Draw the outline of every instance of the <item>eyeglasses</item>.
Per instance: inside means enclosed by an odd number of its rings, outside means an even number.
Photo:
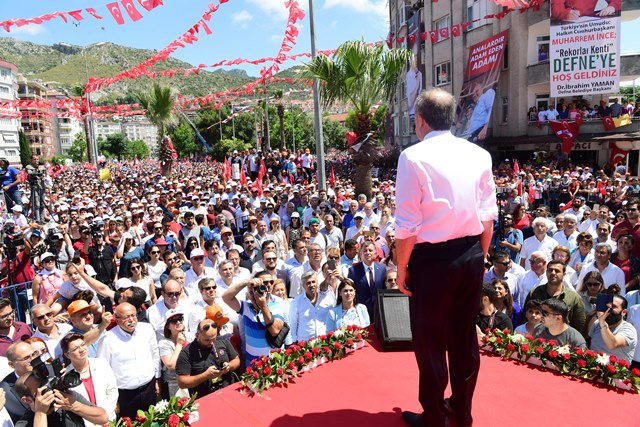
[[[271,257],[269,258],[265,258],[265,261],[275,261],[278,259],[275,257]]]
[[[138,271],[142,269],[142,267],[138,265],[132,265],[131,267],[130,265],[130,270],[134,271]]]
[[[78,350],[82,348],[86,348],[87,346],[88,345],[84,342],[83,342],[78,345],[78,346],[73,349],[69,349],[68,352],[70,353],[74,353],[78,351]]]
[[[274,280],[262,280],[262,283],[268,285],[273,284],[274,282]]]
[[[596,251],[596,254],[600,255],[604,255],[605,256],[610,254],[606,251]]]
[[[501,262],[495,261],[494,260],[494,264],[498,264],[503,266],[506,267],[510,266],[510,261]],[[530,260],[531,263],[537,262],[537,260]]]
[[[53,262],[56,260],[53,258],[48,258],[44,260],[43,259],[43,263],[46,263]]]
[[[599,282],[585,282],[586,286],[591,287],[597,287],[601,286],[601,283]]]
[[[309,252],[314,253],[318,253],[322,252],[322,249],[312,249],[310,250],[309,251]]]
[[[152,255],[156,255],[160,253],[160,251],[156,250],[152,251],[150,251],[151,256]]]
[[[178,258],[176,257],[172,257],[170,258],[166,258],[167,263],[168,262],[172,262],[176,260]]]
[[[167,297],[176,298],[178,298],[181,294],[181,292],[164,292]]]
[[[202,289],[203,291],[207,291],[216,290],[217,288],[217,286],[215,285],[211,286],[203,287]]]
[[[397,282],[397,279],[395,278],[389,278],[385,281],[387,281],[387,283],[393,283]]]
[[[161,226],[159,227],[154,227],[154,230],[158,231],[159,229],[160,231],[163,230],[163,227]]]
[[[207,332],[210,328],[214,327],[218,327],[217,326],[216,324],[212,322],[213,323],[208,323],[201,326],[201,330],[204,332]]]
[[[327,258],[335,260],[340,259],[340,257],[338,256],[330,256]]]
[[[253,244],[256,242],[253,240],[248,240],[250,241],[246,241],[243,243],[248,244]]]
[[[191,258],[192,260],[196,261],[200,261],[204,260],[204,256],[195,256]]]
[[[558,315],[558,313],[549,312],[544,310],[542,310],[542,315],[545,317],[551,316]]]
[[[52,317],[52,313],[50,311],[49,313],[45,313],[41,315],[37,316],[35,316],[36,318],[37,319],[41,321],[45,319],[46,318],[50,318]]]
[[[10,318],[14,317],[15,313],[15,311],[13,310],[8,313],[4,315],[0,316],[0,320],[6,320]]]
[[[544,263],[545,261],[544,259],[538,258],[533,258],[528,261],[533,264]]]
[[[636,211],[639,209],[637,208],[627,208],[627,211]]]
[[[169,319],[169,323],[174,323],[172,324],[179,323],[183,323],[184,321],[184,317],[182,316],[178,316]]]

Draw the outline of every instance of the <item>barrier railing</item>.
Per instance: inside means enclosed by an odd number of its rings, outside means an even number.
[[[1,288],[2,297],[10,299],[12,303],[12,306],[15,310],[16,316],[16,320],[30,324],[31,322],[29,314],[29,310],[32,305],[31,294],[30,296],[32,281],[5,286]]]

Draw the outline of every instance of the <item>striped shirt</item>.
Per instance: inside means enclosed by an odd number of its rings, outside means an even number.
[[[251,361],[261,356],[269,354],[271,347],[266,339],[266,331],[263,314],[258,314],[249,301],[241,301],[241,306],[238,312],[241,318],[241,327],[242,339],[246,356],[246,366],[250,366]],[[288,315],[284,306],[280,301],[270,296],[268,307],[274,319],[278,318],[288,323]],[[290,334],[285,341],[285,345],[291,343]]]

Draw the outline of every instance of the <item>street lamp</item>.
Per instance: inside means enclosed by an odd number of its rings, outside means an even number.
[[[319,99],[319,80],[315,77],[313,87],[314,115],[314,133],[316,144],[317,167],[318,189],[326,189],[326,175],[324,163],[324,149],[322,123],[322,111]],[[315,26],[313,10],[313,0],[309,0],[309,14],[310,32],[311,46],[312,62],[316,57],[317,55],[315,43]]]

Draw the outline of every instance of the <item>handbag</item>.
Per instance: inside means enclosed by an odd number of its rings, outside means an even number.
[[[287,336],[290,330],[290,326],[284,321],[282,327],[278,334],[274,336],[269,332],[268,327],[267,328],[256,314],[256,318],[259,324],[265,328],[265,336],[268,343],[272,348],[280,348],[282,347]]]

